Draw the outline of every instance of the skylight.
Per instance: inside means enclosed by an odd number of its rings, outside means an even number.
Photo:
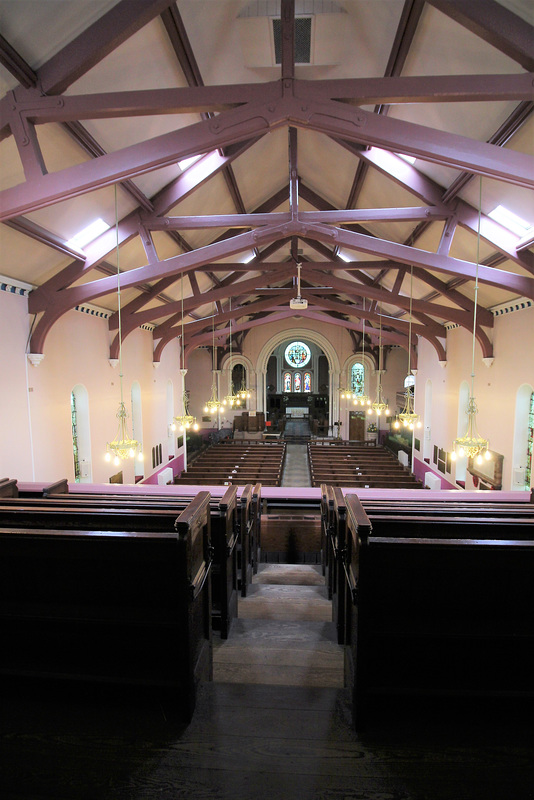
[[[245,264],[248,263],[254,259],[255,255],[254,253],[251,253],[245,257],[242,262],[243,263]]]
[[[110,228],[110,226],[100,218],[98,218],[79,232],[73,237],[67,241],[67,245],[81,250],[86,245]]]
[[[499,205],[487,215],[514,233],[521,237],[523,237],[532,227],[530,224],[502,205]]]
[[[350,262],[353,260],[352,256],[346,254],[341,251],[339,251],[338,254],[341,259],[346,262]]]
[[[407,155],[401,153],[397,153],[398,156],[408,162],[412,164],[416,161],[416,157]]]
[[[194,155],[194,156],[189,157],[178,162],[178,165],[182,171],[186,170],[186,169],[198,160],[202,156],[198,155]]]

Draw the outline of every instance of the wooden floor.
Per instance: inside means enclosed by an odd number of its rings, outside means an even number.
[[[98,691],[84,693],[0,686],[1,800],[285,800],[528,800],[534,798],[534,739],[532,714],[523,706],[513,714],[487,706],[470,716],[464,703],[455,716],[449,703],[445,710],[406,710],[380,718],[364,736],[352,731],[346,695],[342,687],[341,653],[334,641],[329,608],[318,568],[311,566],[265,565],[256,578],[250,597],[240,600],[240,617],[227,642],[214,641],[215,681],[202,687],[195,717],[189,727],[174,721],[167,705],[155,696]]]

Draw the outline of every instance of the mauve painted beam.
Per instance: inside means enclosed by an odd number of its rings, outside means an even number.
[[[355,109],[346,104],[333,101],[322,103],[310,101],[304,111],[295,109],[288,112],[293,124],[353,142],[380,147],[457,169],[463,169],[527,188],[534,188],[534,158],[525,154],[497,147],[462,136],[437,130],[381,115],[376,115],[361,108]]]
[[[223,227],[242,228],[260,227],[266,225],[281,224],[290,221],[291,217],[289,213],[278,212],[280,213],[265,213],[235,214],[196,216],[153,217],[145,223],[151,230],[194,229],[217,228]]]
[[[292,80],[295,76],[295,4],[294,0],[281,0],[281,74],[282,80]]]
[[[43,96],[39,90],[30,85],[24,93],[20,88],[12,92],[10,108],[6,110],[7,120],[18,114],[37,124],[111,118],[224,111],[246,103],[272,100],[280,96],[280,85],[278,80],[266,83],[187,87],[102,93],[79,95]],[[355,104],[386,103],[390,104],[413,103],[507,101],[531,101],[534,73],[522,73],[515,75],[483,75],[366,78],[354,79],[314,81],[299,80],[294,82],[295,96],[301,101],[308,99],[330,99],[353,100]]]
[[[145,226],[150,227],[150,221],[158,214],[163,214],[186,198],[200,186],[220,171],[228,163],[232,161],[251,146],[249,142],[238,149],[234,149],[230,155],[222,156],[216,152],[208,153],[196,162],[170,184],[152,198],[155,211],[153,215],[141,214],[141,220]],[[30,313],[37,313],[47,308],[55,291],[64,288],[87,273],[113,252],[116,246],[116,234],[114,228],[101,235],[85,248],[86,263],[70,265],[33,292],[29,298]],[[139,233],[139,211],[136,209],[119,222],[119,246],[123,245]],[[174,280],[170,280],[161,289],[167,288]],[[160,289],[155,292],[156,296]]]
[[[499,74],[483,75],[448,75],[405,77],[395,76],[379,78],[341,79],[336,80],[314,81],[301,80],[295,81],[295,94],[299,99],[328,100],[350,100],[359,105],[368,105],[372,103],[392,105],[410,103],[489,102],[514,100],[527,101],[532,98],[532,81],[534,76],[531,71],[514,75]]]
[[[143,174],[165,166],[171,165],[184,158],[220,148],[228,144],[245,141],[268,130],[268,124],[264,117],[263,107],[257,109],[246,106],[225,112],[212,120],[206,120],[125,148],[84,163],[47,175],[36,181],[15,186],[0,193],[1,220],[20,215],[128,178]],[[232,115],[232,124],[226,115]]]
[[[445,165],[466,169],[526,187],[534,186],[534,158],[523,154],[459,136],[380,116],[333,101],[323,103],[309,102],[303,107],[287,89],[279,102],[241,107],[224,112],[216,117],[123,149],[88,162],[3,191],[0,195],[3,210],[0,219],[10,218],[136,175],[174,163],[181,158],[248,139],[288,123],[325,133],[342,139],[403,152]]]
[[[357,331],[362,331],[364,323],[351,323],[326,314],[318,313],[307,309],[299,312],[298,316],[307,319],[311,319],[323,324],[329,324]],[[391,344],[397,344],[405,348],[407,347],[408,337],[402,334],[382,330],[382,338],[384,342]],[[186,341],[186,355],[199,346],[211,341],[212,332],[208,332],[192,338],[191,342]],[[251,320],[232,327],[232,334],[242,332],[265,324],[266,318]],[[283,308],[267,318],[269,323],[295,317],[295,311]],[[366,331],[372,339],[379,340],[379,329],[372,329],[366,326]],[[216,330],[215,337],[220,338],[229,334],[229,330]],[[440,358],[445,358],[445,352],[442,346],[436,341]]]
[[[471,279],[475,279],[476,264],[471,262],[433,253],[404,245],[337,228],[330,228],[314,226],[313,232],[311,226],[306,235],[310,238],[377,256],[387,257],[404,264],[418,266]],[[504,288],[521,295],[534,299],[534,279],[497,269],[478,265],[479,281],[500,288]]]
[[[457,216],[459,224],[476,234],[478,225],[478,211],[463,200],[457,199],[453,202],[454,197],[448,196],[448,191],[417,170],[416,168],[394,153],[377,148],[371,148],[367,151],[361,152],[348,142],[336,140],[344,147],[402,187],[426,202],[437,207],[447,206],[451,213]],[[519,238],[483,214],[482,219],[481,234],[486,241],[528,271],[532,272],[532,264],[528,254],[518,254],[515,248]]]
[[[38,71],[40,84],[45,94],[61,94],[73,83],[148,23],[161,14],[175,0],[121,0],[117,4],[49,60]]]
[[[345,294],[349,297],[365,297],[381,303],[400,307],[408,310],[410,306],[410,297],[394,293],[382,287],[374,286],[354,281],[320,272],[321,264],[314,264],[314,269],[309,269],[305,263],[303,275],[308,279],[317,283],[327,282],[341,294]],[[447,321],[456,322],[463,326],[468,326],[473,318],[468,312],[457,309],[412,298],[412,309]],[[307,290],[303,288],[303,296],[307,297]]]
[[[428,3],[460,24],[523,66],[527,70],[534,71],[534,28],[525,20],[494,0],[435,0],[427,0]]]
[[[287,262],[282,268],[259,275],[243,281],[236,281],[231,284],[211,289],[203,293],[201,301],[202,305],[206,305],[232,297],[254,295],[256,287],[260,284],[267,282],[271,284],[287,279]],[[181,301],[177,301],[164,306],[148,309],[138,312],[134,315],[136,327],[170,314],[176,314],[177,318],[181,318]],[[199,306],[197,299],[189,297],[184,299],[184,314]],[[169,323],[163,323],[154,330],[154,338],[170,329]]]
[[[0,34],[0,62],[23,87],[28,88],[36,86],[38,78],[36,73],[14,47]]]

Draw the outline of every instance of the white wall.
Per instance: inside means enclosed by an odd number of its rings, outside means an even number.
[[[534,307],[495,317],[494,330],[489,334],[494,344],[494,362],[489,368],[482,362],[481,351],[477,343],[475,354],[475,372],[474,393],[479,410],[477,421],[479,435],[489,439],[491,450],[503,455],[503,489],[512,489],[512,477],[515,413],[517,392],[522,384],[534,385]],[[458,401],[460,386],[463,381],[471,382],[472,335],[464,329],[457,328],[447,331],[447,366],[443,369],[438,363],[435,352],[428,342],[420,338],[419,348],[416,402],[417,413],[424,414],[424,384],[427,379],[432,380],[432,421],[431,444],[451,452],[453,439],[457,437],[458,415]],[[466,489],[474,488],[468,472],[466,480]],[[451,476],[454,480],[454,465]],[[415,454],[422,459],[422,453]]]
[[[118,424],[116,414],[120,400],[119,368],[111,368],[108,360],[110,339],[107,320],[75,311],[67,312],[52,329],[45,343],[43,361],[36,367],[28,363],[25,355],[30,318],[27,314],[27,299],[0,291],[0,361],[3,389],[0,393],[0,411],[4,422],[0,450],[0,476],[24,480],[51,481],[65,477],[74,481],[71,426],[70,395],[75,384],[83,384],[88,391],[91,432],[92,472],[93,482],[105,482],[119,469],[104,461],[106,443],[115,437]],[[179,378],[179,356],[178,341],[165,348],[158,370],[152,366],[153,338],[149,331],[138,329],[127,337],[123,345],[124,402],[131,415],[130,392],[132,382],[137,379],[141,387],[143,422],[142,440],[145,457],[145,475],[152,473],[151,448],[162,442],[164,454],[167,437],[167,383],[170,378],[176,384]],[[122,467],[125,484],[134,481],[134,463],[127,460]],[[128,420],[131,435],[131,416]]]

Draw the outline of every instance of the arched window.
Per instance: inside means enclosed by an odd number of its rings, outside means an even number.
[[[466,434],[468,422],[467,407],[469,399],[469,386],[467,381],[463,381],[460,386],[459,393],[457,431],[457,436],[460,437]],[[466,478],[468,460],[468,456],[457,456],[456,460],[455,475],[455,481],[461,483],[465,482]]]
[[[307,393],[311,392],[311,373],[307,372],[305,373],[304,374],[304,392]]]
[[[283,382],[284,392],[291,392],[291,373],[289,372],[285,372],[283,376]]]
[[[365,369],[363,363],[357,362],[353,364],[351,371],[351,392],[357,396],[361,396],[365,394]]]
[[[86,387],[78,383],[71,392],[71,415],[74,474],[75,482],[91,482],[92,478],[89,412],[88,394]]]
[[[534,391],[530,397],[530,404],[528,422],[527,451],[527,461],[525,483],[526,488],[530,488],[531,484],[532,467],[534,448]]]
[[[294,393],[295,392],[301,392],[302,387],[301,383],[302,377],[300,372],[295,372],[293,378]]]
[[[71,392],[71,414],[72,436],[73,448],[74,470],[74,474],[75,482],[80,482],[80,470],[79,447],[77,420],[76,398],[74,392]]]
[[[138,381],[133,381],[131,389],[132,423],[132,438],[140,442],[142,452],[143,438],[142,411],[141,394],[141,388]],[[136,480],[144,476],[145,469],[144,465],[144,461],[135,458],[135,476]]]
[[[288,345],[285,350],[285,361],[292,367],[302,368],[307,365],[311,357],[311,352],[309,347],[304,343],[296,340]]]
[[[529,490],[532,478],[532,464],[534,429],[534,393],[532,385],[524,384],[517,389],[514,425],[514,435],[512,465],[512,483],[511,488],[515,490]]]

